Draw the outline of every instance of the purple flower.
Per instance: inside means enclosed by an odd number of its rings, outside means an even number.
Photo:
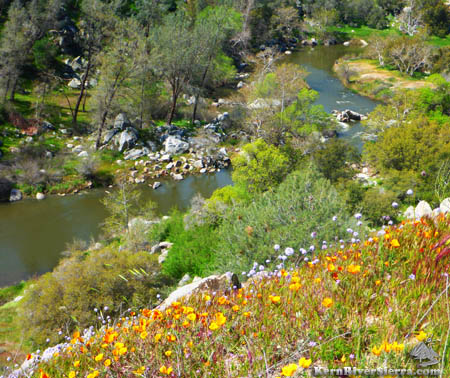
[[[280,245],[276,244],[274,246],[274,250],[277,251],[280,249]]]
[[[335,222],[337,221],[337,216],[333,216],[332,220]]]
[[[317,231],[316,233],[315,231],[311,233],[311,238],[315,238],[317,235]]]
[[[358,220],[362,218],[362,214],[361,213],[357,213],[353,216]]]
[[[393,203],[392,201],[392,207],[395,209],[399,207],[399,204],[398,203],[394,201]]]
[[[415,274],[410,274],[408,278],[412,280],[415,280],[416,277]]]

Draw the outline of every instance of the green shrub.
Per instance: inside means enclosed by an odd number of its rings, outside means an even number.
[[[315,168],[306,168],[301,171],[297,171],[289,175],[283,183],[273,192],[268,192],[256,198],[248,205],[244,204],[236,206],[226,214],[217,232],[218,244],[215,249],[216,253],[215,264],[211,270],[215,269],[219,271],[230,270],[237,272],[248,270],[254,261],[264,264],[266,259],[273,259],[278,253],[274,251],[273,245],[278,244],[284,247],[293,247],[297,252],[300,247],[308,249],[310,245],[317,243],[321,244],[323,240],[334,241],[335,236],[342,238],[347,237],[346,228],[354,226],[355,221],[345,212],[345,205],[329,182]],[[316,239],[311,238],[312,231],[317,233]],[[333,216],[338,216],[338,221],[333,221]]]
[[[233,170],[232,177],[235,184],[245,186],[249,192],[261,192],[277,186],[284,178],[288,171],[288,159],[277,147],[267,144],[263,139],[259,139],[244,146],[241,153],[232,158]]]
[[[213,226],[208,223],[199,225],[195,225],[186,230],[183,221],[183,215],[178,212],[174,212],[169,220],[163,225],[159,227],[159,234],[158,241],[166,240],[172,242],[173,244],[163,265],[163,272],[173,278],[180,279],[186,272],[192,276],[203,276],[213,262],[214,256],[213,250],[216,244],[216,239]]]
[[[25,296],[19,314],[23,323],[28,325],[24,329],[25,334],[37,344],[43,344],[48,337],[52,342],[62,341],[57,331],[70,332],[77,328],[81,328],[97,324],[99,313],[94,312],[95,308],[100,309],[109,308],[105,315],[109,315],[113,318],[121,315],[129,307],[136,307],[151,306],[156,303],[155,297],[161,287],[173,283],[169,278],[160,273],[156,255],[151,255],[147,252],[133,253],[125,250],[120,252],[112,246],[101,250],[88,252],[79,252],[69,258],[63,259],[55,270],[39,278],[34,285],[30,287]]]
[[[394,221],[396,220],[396,215],[397,211],[392,207],[392,203],[399,200],[394,192],[385,190],[380,188],[371,188],[365,193],[361,204],[363,213],[366,219],[374,226],[379,226],[386,223],[390,219]]]

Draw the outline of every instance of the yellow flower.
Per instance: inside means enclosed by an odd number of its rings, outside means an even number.
[[[195,321],[196,319],[196,314],[194,313],[190,313],[187,315],[187,319],[191,321]]]
[[[104,355],[102,354],[104,353],[102,353],[98,354],[95,358],[95,362],[96,361],[98,362],[102,360]]]
[[[95,378],[99,376],[99,373],[96,369],[95,371],[87,375],[87,378]]]
[[[289,288],[292,291],[298,291],[302,286],[302,285],[298,283],[294,283],[290,285]]]
[[[376,286],[382,285],[381,284],[381,280],[376,280],[375,282]]]
[[[111,361],[112,360],[108,359],[104,361],[104,366],[107,367],[111,365]]]
[[[382,350],[382,346],[381,345],[378,349],[375,345],[372,349],[372,353],[377,356],[379,356],[381,354]]]
[[[157,333],[154,337],[155,342],[157,343],[161,340],[162,336],[159,332],[158,335]]]
[[[168,367],[168,368],[164,365],[160,367],[160,372],[163,374],[170,375],[173,370],[173,368],[172,367]]]
[[[210,330],[214,331],[218,329],[219,327],[219,326],[216,322],[212,322],[209,327]]]
[[[176,337],[177,336],[173,335],[170,334],[166,336],[166,338],[169,342],[173,342],[176,341]]]
[[[251,313],[249,312],[245,312],[242,314],[246,317],[250,317]]]
[[[329,265],[328,263],[327,269],[330,273],[331,272],[335,270],[335,266],[331,263]]]
[[[419,341],[424,341],[422,340],[426,339],[427,335],[422,329],[417,336],[416,334],[416,339]]]
[[[204,295],[203,299],[205,300],[203,301],[210,301],[211,299],[212,298],[208,295]]]
[[[281,374],[284,376],[289,377],[293,376],[296,371],[298,367],[296,364],[290,364],[288,365],[283,367],[282,370]]]
[[[70,374],[69,372],[68,378],[74,378],[76,376],[76,372],[74,371],[70,371]]]
[[[80,365],[80,361],[78,360],[74,362],[73,365],[74,367],[78,367]]]
[[[235,312],[239,311],[239,306],[238,305],[234,305],[232,308],[233,311]]]
[[[311,365],[312,361],[311,359],[305,359],[303,356],[299,361],[299,366],[305,369],[309,367]]]
[[[168,357],[170,357],[172,353],[172,352],[173,351],[169,350],[165,352],[165,355]]]
[[[281,296],[275,296],[269,295],[269,298],[272,302],[273,303],[275,304],[280,303],[281,298],[279,297]]]
[[[404,345],[403,343],[397,344],[399,343],[395,342],[392,345],[392,349],[396,352],[400,352],[404,350]]]
[[[390,243],[391,246],[395,248],[400,247],[400,244],[398,240],[397,239],[393,239]]]
[[[347,271],[350,273],[355,274],[360,272],[361,268],[361,266],[359,265],[354,265],[352,264],[348,266]]]
[[[220,312],[219,312],[215,314],[216,319],[216,323],[220,326],[224,325],[226,322],[227,318]]]
[[[125,347],[123,347],[119,349],[119,355],[123,355],[126,354],[127,350],[127,348]]]
[[[132,372],[138,375],[142,375],[145,371],[145,366],[141,366],[141,367],[134,371]]]
[[[149,334],[145,331],[144,331],[140,333],[140,338],[144,340],[145,340],[148,335]]]
[[[322,280],[318,277],[314,279],[315,284],[316,283],[320,283],[321,281]]]
[[[322,304],[324,307],[329,308],[333,305],[333,300],[331,298],[327,297],[323,299]]]

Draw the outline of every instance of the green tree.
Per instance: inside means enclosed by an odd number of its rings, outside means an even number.
[[[84,0],[81,4],[81,15],[83,32],[80,37],[80,45],[83,51],[83,55],[87,61],[81,78],[80,91],[75,104],[72,114],[72,124],[76,126],[79,112],[83,96],[85,96],[91,74],[95,67],[96,59],[102,48],[103,43],[108,33],[114,30],[115,19],[112,11],[108,4],[98,0]]]
[[[234,182],[238,185],[243,185],[250,192],[262,192],[266,190],[272,189],[278,185],[285,177],[289,169],[288,158],[274,146],[267,144],[263,139],[259,139],[254,142],[244,146],[241,152],[232,158],[233,170],[232,177]]]
[[[154,213],[155,205],[151,202],[144,204],[141,199],[141,192],[125,182],[119,182],[118,188],[106,196],[102,201],[102,202],[110,214],[110,216],[106,218],[103,228],[108,235],[119,236],[124,232],[128,234],[130,230],[129,225],[131,219],[140,216],[147,218],[154,218]]]
[[[117,24],[115,37],[108,48],[103,50],[99,58],[100,64],[100,73],[99,84],[94,96],[95,108],[95,116],[98,123],[98,129],[96,143],[96,149],[100,149],[102,138],[102,134],[111,113],[121,107],[119,101],[129,96],[129,93],[134,91],[131,84],[137,73],[136,68],[139,57],[139,48],[140,44],[139,31],[136,21],[132,19],[127,19]]]
[[[192,117],[192,123],[196,118],[199,97],[204,91],[207,84],[222,83],[235,76],[235,72],[232,60],[223,54],[223,45],[228,40],[242,27],[241,15],[229,7],[217,6],[215,7],[208,7],[201,11],[197,16],[193,32],[193,36],[196,52],[196,58],[193,68],[193,75],[190,84],[190,88],[194,95],[194,103]]]
[[[319,171],[328,179],[333,183],[341,179],[347,180],[352,178],[355,173],[350,164],[359,162],[360,158],[358,151],[355,147],[349,144],[348,142],[341,139],[333,139],[324,144],[323,148],[316,150],[313,154],[313,159],[317,166]]]
[[[196,62],[195,51],[193,48],[193,36],[190,29],[189,21],[180,11],[174,14],[170,14],[165,17],[162,25],[157,27],[153,32],[152,39],[153,44],[152,57],[157,74],[165,80],[170,87],[171,93],[171,106],[168,114],[167,121],[170,125],[175,115],[178,98],[191,79],[195,60]]]

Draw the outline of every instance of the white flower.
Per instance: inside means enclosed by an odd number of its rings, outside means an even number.
[[[335,222],[337,221],[337,216],[333,216],[332,220]]]
[[[362,218],[362,214],[361,213],[357,213],[353,216],[357,219],[361,219]]]
[[[393,203],[392,201],[392,207],[395,209],[399,207],[399,204],[398,203],[394,201]]]
[[[274,246],[274,250],[277,251],[280,249],[280,245],[276,244]]]
[[[408,189],[406,193],[408,196],[412,196],[414,192],[413,191],[412,189]]]
[[[285,254],[286,256],[290,256],[294,254],[294,249],[290,247],[287,247],[285,250]]]

